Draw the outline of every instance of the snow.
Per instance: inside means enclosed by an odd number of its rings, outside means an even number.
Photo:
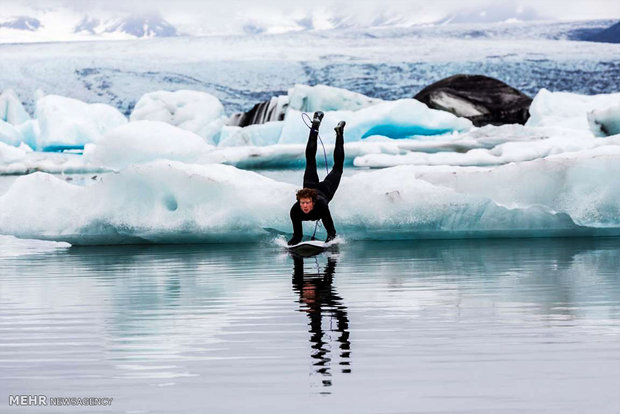
[[[164,122],[195,133],[201,136],[210,144],[216,143],[221,129],[224,125],[227,119],[224,113],[224,108],[218,98],[210,94],[202,92],[189,90],[180,90],[174,92],[158,91],[145,94],[138,101],[130,117],[130,121],[147,120]]]
[[[602,137],[620,134],[620,103],[617,104],[604,109],[589,111],[587,116],[590,127],[593,133],[597,136]]]
[[[40,133],[37,139],[36,148],[40,150],[51,150],[69,148],[82,148],[86,143],[97,142],[108,131],[116,127],[127,123],[127,119],[114,107],[102,103],[88,104],[71,98],[55,95],[47,95],[37,100],[36,107],[36,113],[40,129]]]
[[[176,127],[164,122],[154,121],[136,121],[125,124],[110,131],[95,144],[87,144],[84,151],[84,159],[92,164],[113,168],[122,168],[134,163],[142,163],[158,159],[191,161],[203,154],[212,150],[213,146],[209,145],[199,136],[192,132]]]
[[[565,128],[575,130],[581,130],[590,131],[587,113],[599,109],[604,109],[620,102],[620,93],[604,94],[589,96],[565,92],[551,92],[545,89],[541,89],[539,93],[535,96],[529,110],[531,115],[526,124],[528,126],[552,126]]]

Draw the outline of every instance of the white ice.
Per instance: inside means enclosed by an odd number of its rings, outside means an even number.
[[[192,132],[176,127],[164,122],[156,121],[134,121],[113,129],[99,139],[97,144],[87,144],[84,150],[84,160],[90,164],[114,168],[122,168],[134,163],[142,163],[158,159],[192,161],[214,149],[212,145],[207,144],[203,138]]]
[[[0,121],[4,121],[16,126],[23,123],[30,119],[30,117],[23,106],[23,105],[13,90],[7,89],[0,94]]]
[[[36,145],[39,150],[83,147],[87,143],[97,142],[106,132],[116,127],[127,123],[127,118],[114,107],[100,103],[88,104],[75,99],[54,95],[47,95],[37,100],[36,107],[36,113],[39,124],[40,130]]]
[[[362,94],[339,88],[322,85],[311,86],[307,85],[297,84],[288,90],[288,94],[289,108],[300,112],[329,111],[347,110],[354,111],[382,102],[382,100],[368,97]]]
[[[456,131],[467,131],[473,127],[472,122],[464,118],[459,118],[448,112],[430,109],[425,104],[413,99],[402,99],[394,101],[386,101],[355,111],[335,111],[327,112],[321,124],[320,132],[326,143],[335,143],[335,135],[333,129],[339,121],[343,120],[347,123],[345,131],[345,142],[359,141],[370,136],[378,135],[390,138],[405,138],[420,135],[437,135],[449,133]],[[282,144],[301,143],[307,141],[308,127],[301,119],[301,113],[291,109],[287,114],[280,138],[278,142]]]
[[[607,108],[620,103],[620,93],[616,93],[588,96],[565,92],[551,92],[545,89],[541,89],[534,99],[529,109],[530,117],[526,124],[528,126],[546,126],[559,127],[574,130],[578,130],[589,131],[588,112]]]
[[[504,125],[499,127],[487,126],[467,133],[443,137],[442,139],[431,143],[421,142],[414,146],[400,146],[405,151],[398,154],[388,154],[384,153],[359,156],[354,161],[354,166],[363,167],[380,168],[401,165],[444,165],[467,166],[487,166],[528,161],[560,153],[580,151],[620,143],[620,137],[614,137],[606,140],[593,138],[591,132],[561,128]]]
[[[595,135],[601,137],[620,134],[620,102],[617,104],[604,109],[595,110],[588,112],[587,117],[591,129]]]
[[[495,168],[431,167],[404,166],[363,173],[343,178],[338,193],[330,205],[338,232],[347,239],[407,239],[447,237],[607,235],[620,235],[620,184],[614,179],[620,172],[620,145],[612,149],[597,149]],[[200,165],[161,160],[129,167],[86,186],[69,183],[52,175],[40,173],[19,177],[0,199],[0,233],[22,237],[66,241],[74,244],[156,242],[218,242],[252,240],[273,237],[265,228],[272,228],[279,232],[291,233],[288,211],[294,201],[295,185],[278,182],[255,173],[220,164]]]
[[[20,239],[10,236],[0,235],[0,244],[2,247],[2,253],[3,257],[9,257],[28,256],[36,254],[42,254],[51,253],[69,248],[71,245],[65,242],[59,242],[39,240]]]
[[[180,90],[175,92],[163,91],[152,92],[142,96],[137,103],[130,117],[130,121],[147,120],[164,122],[192,132],[204,138],[208,143],[213,144],[217,142],[219,134],[227,119],[224,112],[224,108],[219,99],[209,93],[189,90]]]

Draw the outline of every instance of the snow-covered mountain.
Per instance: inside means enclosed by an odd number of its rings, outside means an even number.
[[[51,11],[35,12],[29,15],[11,16],[3,16],[0,11],[0,43],[88,40],[109,39],[128,39],[162,37],[170,37],[179,35],[179,30],[160,15],[156,13],[117,15],[109,13],[83,14],[64,9]]]
[[[614,23],[613,19],[593,26],[591,22],[561,22],[530,8],[502,5],[465,9],[457,11],[437,11],[387,8],[377,9],[361,7],[322,7],[299,9],[274,8],[262,10],[250,4],[245,8],[231,10],[231,4],[215,8],[202,7],[191,11],[185,7],[163,12],[157,11],[116,10],[97,8],[73,8],[65,5],[45,8],[32,8],[16,7],[0,9],[0,43],[67,41],[100,40],[122,40],[142,38],[185,36],[196,37],[218,35],[272,35],[286,33],[332,30],[345,31],[362,31],[378,29],[419,31],[424,38],[427,34],[452,37],[452,33],[462,32],[462,25],[480,25],[471,36],[480,37],[514,36],[519,37],[569,38],[576,40],[585,40],[582,35],[593,35]],[[533,27],[535,31],[523,34],[523,23],[534,24],[544,20],[546,24],[526,27],[528,31]],[[568,26],[559,32],[561,25]]]
[[[92,35],[100,35],[106,33],[124,34],[138,38],[151,37],[169,37],[178,35],[178,31],[175,27],[160,16],[156,14],[148,15],[131,15],[126,17],[104,21],[94,17],[86,16],[75,26],[74,33],[88,33]]]

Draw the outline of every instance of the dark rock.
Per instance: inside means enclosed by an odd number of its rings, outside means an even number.
[[[588,36],[583,39],[584,40],[596,42],[615,43],[620,43],[620,22],[619,22],[599,32]]]
[[[252,109],[244,113],[240,112],[232,115],[229,121],[229,125],[244,127],[249,125],[258,124],[262,124],[266,122],[276,121],[280,121],[284,120],[286,109],[288,105],[287,96],[282,96],[280,97],[274,97],[267,101],[256,104]]]
[[[524,124],[529,117],[529,107],[532,101],[530,97],[502,82],[496,79],[480,75],[455,75],[429,85],[413,97],[431,108],[450,112],[458,116],[468,118],[477,126],[511,124]]]

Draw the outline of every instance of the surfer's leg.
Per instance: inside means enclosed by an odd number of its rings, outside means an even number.
[[[319,127],[324,114],[320,111],[315,113],[305,152],[306,162],[306,167],[304,175],[303,186],[305,188],[316,188],[319,182],[316,163],[317,141]]]
[[[334,165],[332,169],[326,177],[324,181],[319,184],[319,190],[323,192],[329,201],[332,199],[339,185],[343,170],[345,156],[344,151],[344,142],[343,133],[345,122],[341,121],[335,128],[336,134],[336,142],[334,152]]]

